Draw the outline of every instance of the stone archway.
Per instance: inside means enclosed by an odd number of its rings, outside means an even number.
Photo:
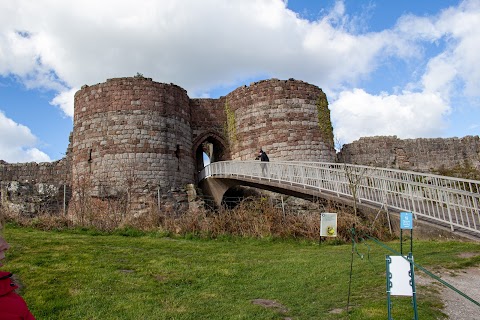
[[[207,132],[197,138],[194,142],[193,147],[194,159],[196,168],[196,172],[201,171],[205,165],[203,159],[204,152],[212,162],[227,160],[230,158],[228,153],[228,149],[226,141],[222,137],[217,134],[213,132]]]

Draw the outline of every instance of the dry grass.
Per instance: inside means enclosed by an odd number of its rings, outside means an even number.
[[[204,209],[188,210],[182,213],[175,212],[168,208],[158,208],[153,200],[149,205],[148,210],[134,217],[125,213],[125,202],[120,199],[115,200],[111,199],[102,200],[93,198],[80,210],[81,215],[73,219],[71,213],[68,217],[60,214],[43,213],[34,218],[27,218],[7,212],[6,215],[9,220],[23,226],[30,226],[44,230],[61,230],[78,227],[83,227],[109,232],[124,228],[132,228],[143,231],[161,231],[167,234],[205,238],[232,237],[297,239],[318,241],[319,237],[321,212],[338,212],[338,222],[337,239],[341,241],[351,241],[351,228],[355,225],[356,236],[367,233],[376,237],[386,240],[390,238],[385,219],[377,219],[374,223],[360,214],[355,216],[353,209],[349,207],[339,206],[334,203],[326,203],[322,209],[302,211],[301,213],[274,207],[270,201],[263,198],[248,198],[232,209],[222,208],[215,211],[209,211]]]

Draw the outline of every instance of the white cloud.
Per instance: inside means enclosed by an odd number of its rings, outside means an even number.
[[[50,101],[50,105],[58,106],[64,113],[65,114],[70,117],[73,118],[74,110],[74,97],[75,93],[79,90],[78,88],[74,88],[66,91],[63,91],[56,95],[52,101]]]
[[[9,162],[47,162],[52,160],[46,154],[35,147],[38,143],[37,139],[31,132],[29,128],[23,125],[16,123],[12,120],[6,117],[4,113],[0,111],[0,159]]]
[[[450,106],[450,101],[465,94],[478,98],[480,89],[480,63],[478,59],[480,48],[480,0],[463,1],[458,7],[449,8],[432,17],[419,17],[411,15],[402,17],[391,32],[393,39],[409,39],[410,47],[416,50],[415,58],[425,54],[421,48],[433,43],[444,48],[435,56],[426,59],[425,68],[418,81],[406,84],[404,90],[397,94],[386,93],[378,94],[368,93],[362,89],[349,89],[338,92],[338,99],[331,103],[332,115],[336,137],[342,143],[347,143],[364,136],[387,135],[396,135],[402,138],[429,137],[443,136],[448,126],[448,116],[455,111],[455,106]]]
[[[417,42],[424,41],[428,43],[445,43],[445,49],[437,56],[431,59],[423,77],[423,87],[429,88],[433,87],[443,91],[456,90],[451,94],[465,94],[478,97],[480,89],[480,65],[477,54],[480,50],[480,0],[467,0],[460,3],[459,7],[451,7],[432,17],[419,17],[411,15],[402,18],[397,25],[396,32]]]
[[[453,109],[449,104],[452,95],[465,94],[477,97],[480,87],[480,64],[477,57],[480,50],[480,0],[467,0],[432,17],[408,15],[400,18],[393,29],[379,32],[362,32],[365,22],[348,16],[348,9],[342,1],[337,1],[332,9],[316,21],[308,21],[286,8],[287,0],[166,0],[162,1],[90,0],[75,2],[60,0],[10,0],[0,2],[0,75],[14,74],[29,87],[49,88],[59,92],[50,103],[59,107],[70,118],[73,114],[73,93],[84,84],[92,85],[113,77],[132,76],[139,72],[160,82],[175,83],[188,90],[190,96],[208,96],[211,89],[264,75],[280,78],[296,78],[316,84],[328,92],[337,136],[347,141],[371,134],[396,134],[401,137],[440,136],[447,123],[445,118]],[[392,92],[376,94],[362,88],[362,81],[371,77],[373,72],[385,63],[390,63],[391,58],[419,65],[415,74]],[[426,58],[427,46],[437,46],[439,53],[434,57]]]
[[[421,92],[423,93],[404,92],[398,95],[390,95],[386,94],[376,95],[369,94],[361,89],[354,89],[350,91],[343,91],[335,102],[331,104],[332,118],[335,129],[335,137],[341,144],[348,143],[365,136],[390,135],[396,135],[401,138],[430,137],[440,136],[446,126],[444,117],[451,111],[447,101],[435,93]]]
[[[285,2],[280,0],[246,0],[162,1],[140,0],[136,2],[114,0],[73,2],[49,0],[37,1],[17,0],[14,6],[12,1],[0,3],[0,20],[6,18],[8,22],[3,23],[0,34],[3,61],[0,65],[0,74],[15,73],[31,86],[55,88],[60,92],[66,91],[66,87],[80,87],[84,84],[94,84],[116,76],[132,76],[139,72],[158,81],[178,83],[193,95],[237,80],[268,74],[275,77],[294,78],[317,83],[323,87],[335,87],[347,82],[354,82],[371,72],[381,54],[386,50],[394,54],[401,48],[408,48],[409,44],[402,40],[391,42],[389,32],[354,35],[342,2],[337,2],[332,11],[316,22],[303,20],[285,7]],[[4,15],[16,15],[14,20]]]

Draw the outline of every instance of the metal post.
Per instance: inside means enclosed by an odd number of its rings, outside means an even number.
[[[285,216],[285,210],[283,196],[282,194],[281,198],[282,210],[284,218]]]
[[[63,213],[65,217],[66,214],[66,184],[64,184],[63,189]]]
[[[160,187],[157,187],[157,206],[159,213],[160,211]]]
[[[321,182],[319,174],[320,170],[319,168],[315,168],[316,178],[316,182],[318,185],[317,184],[318,188],[318,191],[321,192],[321,188],[320,186]]]
[[[305,183],[305,177],[307,174],[306,172],[307,170],[308,169],[302,166],[301,169],[302,167],[301,174],[301,179],[303,188],[306,188]]]
[[[447,192],[446,196],[445,193],[442,193],[442,195],[445,201],[447,206],[447,210],[449,218],[450,226],[452,233],[454,230],[453,223],[451,214],[450,203],[450,198]]]
[[[412,211],[414,215],[415,219],[417,219],[415,204],[414,195],[413,196],[412,186],[410,184],[406,184],[408,185],[409,193],[412,204],[412,209],[413,209]]]
[[[403,257],[403,230],[401,227],[400,232],[400,252]]]
[[[413,254],[413,229],[414,228],[410,229],[410,254]]]
[[[387,306],[388,320],[392,320],[392,316],[391,312],[392,310],[391,297],[391,284],[392,284],[390,280],[392,276],[390,272],[390,266],[391,260],[390,256],[387,255],[386,258],[386,279],[387,299]]]
[[[413,256],[411,252],[410,252],[408,256],[408,260],[410,263],[410,278],[411,276],[410,284],[412,288],[412,301],[414,313],[414,320],[418,320],[418,315],[416,297],[416,291],[414,275],[414,271]]]

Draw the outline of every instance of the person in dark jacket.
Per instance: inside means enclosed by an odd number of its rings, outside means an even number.
[[[269,162],[269,159],[267,154],[261,148],[259,151],[259,154],[257,158],[258,159],[262,162]],[[262,163],[261,166],[262,172],[262,174],[264,177],[267,173],[268,175],[268,168],[266,164]]]
[[[35,320],[34,316],[31,313],[22,297],[15,292],[18,287],[11,279],[12,274],[8,272],[0,271],[0,319],[5,320],[16,319]],[[2,221],[0,216],[0,268],[3,265],[1,261],[5,258],[5,253],[10,247],[9,245],[2,236],[1,232],[3,227]]]
[[[269,162],[269,159],[267,154],[261,149],[260,149],[259,153],[259,157],[260,161]]]

